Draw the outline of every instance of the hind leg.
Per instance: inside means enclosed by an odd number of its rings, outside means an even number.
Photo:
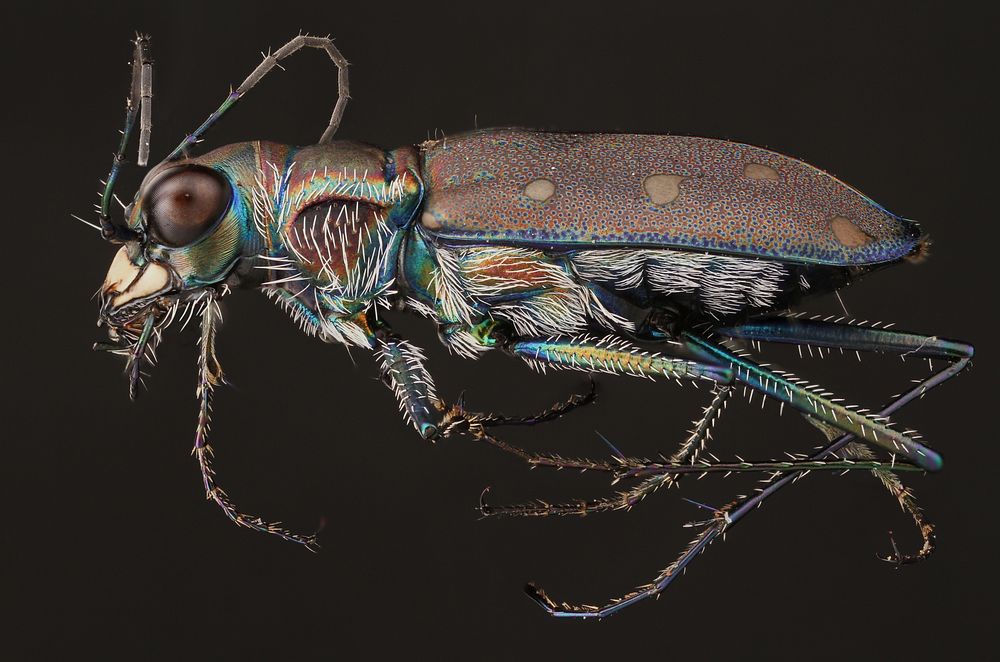
[[[755,342],[773,342],[799,345],[800,351],[804,344],[811,356],[813,346],[822,354],[822,348],[854,351],[860,360],[860,351],[898,354],[904,359],[909,358],[926,359],[930,365],[935,358],[960,362],[964,367],[974,354],[974,348],[969,344],[937,337],[891,330],[891,326],[878,323],[867,325],[815,317],[803,319],[800,314],[795,316],[767,318],[734,327],[712,329],[718,335]],[[920,561],[931,555],[935,547],[934,526],[925,519],[910,490],[901,483],[893,468],[873,468],[872,472],[912,518],[922,538],[922,547],[914,554],[901,554],[893,539],[893,554],[879,558],[899,565]],[[874,459],[871,449],[853,441],[842,449],[841,456],[867,460]],[[820,426],[830,441],[836,436],[828,427]]]
[[[599,606],[556,602],[541,589],[531,584],[526,588],[529,595],[551,615],[558,617],[599,618],[611,615],[625,607],[645,599],[658,596],[684,571],[691,562],[713,542],[755,510],[770,496],[803,476],[803,472],[795,472],[786,475],[748,496],[734,502],[716,512],[711,522],[694,538],[677,559],[663,570],[649,583]],[[879,412],[879,416],[888,416],[910,402],[923,396],[926,392],[950,379],[967,367],[970,358],[962,358],[955,363],[923,380],[907,391],[897,397]],[[855,440],[854,434],[845,434],[833,440],[812,456],[816,461],[835,456]]]
[[[713,329],[715,333],[729,337],[761,341],[788,342],[861,351],[877,350],[924,358],[957,358],[971,356],[972,350],[968,345],[939,338],[879,329],[777,317],[737,327]],[[532,465],[595,470],[614,472],[618,477],[654,477],[654,481],[685,473],[755,471],[777,471],[830,469],[913,470],[915,466],[894,461],[883,466],[867,453],[851,453],[864,461],[852,463],[848,457],[819,462],[805,459],[779,462],[700,463],[694,466],[678,464],[689,459],[664,458],[662,463],[631,460],[621,457],[612,462],[586,459],[574,460],[523,451],[498,440],[491,440],[498,447],[521,456]],[[729,358],[739,380],[787,402],[806,404],[804,413],[826,430],[838,427],[833,424],[839,414],[848,423],[858,422],[859,436],[876,438],[880,430],[887,429],[898,436],[880,420],[843,406],[801,385],[801,381],[786,373],[776,374],[725,348],[720,348],[720,353]],[[580,370],[597,365],[607,372],[607,358],[595,362],[580,359],[581,348],[575,347],[572,352],[563,343],[559,352],[549,353],[548,348],[559,341],[512,343],[515,353],[526,348],[534,348],[527,358],[541,370],[553,359],[558,367],[571,366]],[[565,505],[525,506],[485,509],[488,514],[566,514],[608,509],[609,505],[625,507],[635,502],[630,492],[618,494],[622,499],[602,499]],[[703,442],[708,420],[718,417],[717,401],[705,411],[707,416],[696,422],[692,438]],[[638,486],[638,494],[646,494],[645,486]]]
[[[685,549],[679,557],[648,584],[610,601],[603,606],[575,605],[555,601],[539,588],[529,584],[528,593],[551,615],[559,617],[604,617],[638,601],[659,595],[711,543],[761,505],[765,499],[803,476],[814,462],[824,462],[860,455],[860,460],[871,453],[867,448],[856,444],[856,437],[850,433],[834,438],[833,426],[824,424],[820,427],[831,436],[830,442],[804,464],[770,483],[750,496],[737,501],[716,512],[712,520]],[[875,330],[832,328],[824,324],[774,324],[773,326],[741,327],[726,330],[725,336],[802,343],[849,349],[889,351],[917,357],[957,359],[955,363],[929,377],[893,400],[876,416],[886,417],[962,371],[969,363],[973,352],[970,346],[932,337]],[[924,538],[924,546],[916,555],[905,556],[894,547],[894,554],[886,559],[896,563],[906,563],[925,557],[934,548],[933,527],[923,520],[908,490],[902,487],[892,473],[883,467],[866,467],[872,469],[914,518]],[[731,361],[746,384],[752,370],[760,370],[758,380],[749,384],[764,386],[773,373],[755,364]],[[535,512],[517,512],[513,508],[508,514],[554,514],[551,507],[541,507]],[[804,412],[809,417],[816,413],[818,407]],[[571,514],[572,508],[568,504],[563,514]],[[743,358],[724,350],[736,359]]]
[[[929,471],[941,470],[943,462],[939,454],[907,435],[891,427],[888,418],[863,414],[853,407],[843,405],[829,393],[788,373],[768,368],[742,354],[714,341],[710,337],[690,331],[684,331],[681,335],[690,350],[703,359],[731,366],[738,381],[755,390],[841,431],[855,435],[865,442],[882,447],[894,455],[899,454]]]
[[[871,352],[892,353],[907,357],[956,361],[965,358],[972,358],[974,350],[971,345],[938,337],[893,330],[884,326],[865,326],[822,319],[794,317],[771,317],[731,327],[713,327],[710,332],[724,337],[757,341]]]

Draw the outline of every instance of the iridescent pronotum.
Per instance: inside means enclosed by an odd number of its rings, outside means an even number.
[[[688,473],[763,472],[771,478],[763,489],[715,510],[691,545],[653,581],[600,607],[556,602],[534,586],[528,591],[551,615],[598,618],[664,590],[695,556],[772,494],[812,470],[871,470],[913,518],[924,540],[919,552],[884,557],[897,565],[923,559],[934,550],[934,533],[897,473],[940,470],[943,459],[912,432],[897,430],[888,415],[966,368],[974,352],[969,344],[894,330],[891,325],[804,316],[791,310],[805,295],[836,291],[875,269],[924,256],[927,243],[916,223],[891,214],[854,189],[805,163],[759,148],[720,140],[656,135],[544,133],[519,129],[482,130],[391,150],[333,138],[348,100],[347,62],[329,39],[300,35],[263,61],[208,119],[147,175],[121,221],[111,217],[113,191],[135,123],[140,122],[140,165],[148,156],[153,76],[148,36],[137,36],[124,134],[103,192],[96,225],[106,239],[121,245],[100,291],[100,319],[111,339],[97,347],[125,356],[133,393],[167,326],[200,317],[199,413],[194,450],[209,497],[237,524],[314,548],[315,539],[241,513],[215,481],[207,435],[212,390],[224,381],[214,348],[219,298],[236,289],[259,289],[288,311],[306,334],[370,351],[405,417],[427,441],[467,434],[539,466],[601,470],[629,487],[609,497],[566,504],[479,505],[484,515],[554,515],[625,509]],[[497,348],[536,368],[628,375],[709,386],[710,401],[675,454],[656,462],[628,457],[615,448],[607,460],[571,459],[516,448],[489,432],[497,426],[548,422],[593,399],[593,391],[526,418],[474,412],[438,396],[421,350],[393,331],[379,313],[385,309],[408,310],[433,320],[447,349],[466,359]],[[303,47],[323,48],[338,68],[338,102],[319,144],[302,147],[259,141],[232,144],[198,156],[190,152],[207,130],[283,59]],[[945,361],[949,364],[872,414],[792,375],[757,362],[746,350],[764,342],[796,344],[817,351],[881,352]],[[759,393],[814,423],[828,441],[817,453],[781,461],[706,461],[702,454],[712,428],[736,388]]]

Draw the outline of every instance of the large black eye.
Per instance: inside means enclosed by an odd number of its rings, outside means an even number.
[[[198,238],[222,216],[230,201],[230,188],[228,182],[214,170],[197,166],[187,166],[168,171],[154,181],[145,197],[145,215],[154,240],[165,245],[177,247],[186,245]]]

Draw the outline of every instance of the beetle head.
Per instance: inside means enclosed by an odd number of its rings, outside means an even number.
[[[144,166],[149,155],[153,70],[149,36],[137,33],[134,47],[131,84],[122,136],[98,206],[100,225],[82,221],[99,229],[105,239],[120,245],[100,291],[100,324],[107,327],[112,342],[96,346],[128,357],[133,392],[140,373],[139,365],[152,354],[163,328],[184,312],[192,315],[200,304],[203,312],[234,285],[261,284],[261,272],[252,280],[252,261],[243,258],[261,255],[263,244],[271,238],[260,225],[258,206],[261,182],[259,143],[238,143],[195,158],[189,153],[209,129],[284,58],[304,47],[324,49],[338,68],[338,101],[320,142],[328,144],[337,128],[348,98],[346,61],[329,39],[299,35],[261,63],[238,88],[231,90],[221,105],[195,131],[187,135],[166,159],[147,174],[131,204],[124,206],[124,219],[115,219],[110,212],[116,184],[134,127],[139,126],[138,165]],[[207,328],[214,315],[202,316],[204,342]],[[203,360],[207,351],[203,342]]]
[[[102,297],[101,320],[112,326],[130,323],[159,304],[167,306],[173,301],[195,297],[209,288],[218,289],[232,275],[238,259],[254,249],[247,202],[243,192],[248,162],[252,163],[252,151],[247,144],[238,144],[217,150],[202,157],[161,163],[148,173],[130,205],[125,208],[124,240],[111,265],[101,291]],[[240,278],[233,276],[230,286],[238,283]]]
[[[253,180],[254,153],[251,144],[243,143],[222,148],[201,157],[164,162],[150,170],[131,203],[125,209],[124,221],[110,239],[122,244],[112,262],[100,292],[101,303],[99,325],[107,326],[113,345],[102,348],[132,355],[151,338],[158,339],[159,331],[187,309],[221,295],[242,282],[239,266],[241,258],[259,252],[259,240],[251,225],[246,183]]]

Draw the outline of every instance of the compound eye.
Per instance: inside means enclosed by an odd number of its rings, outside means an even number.
[[[178,247],[189,244],[200,237],[219,220],[229,205],[231,194],[229,183],[220,175],[212,169],[196,166],[187,166],[168,171],[154,181],[146,198],[145,208],[148,225],[154,240],[167,246]]]

